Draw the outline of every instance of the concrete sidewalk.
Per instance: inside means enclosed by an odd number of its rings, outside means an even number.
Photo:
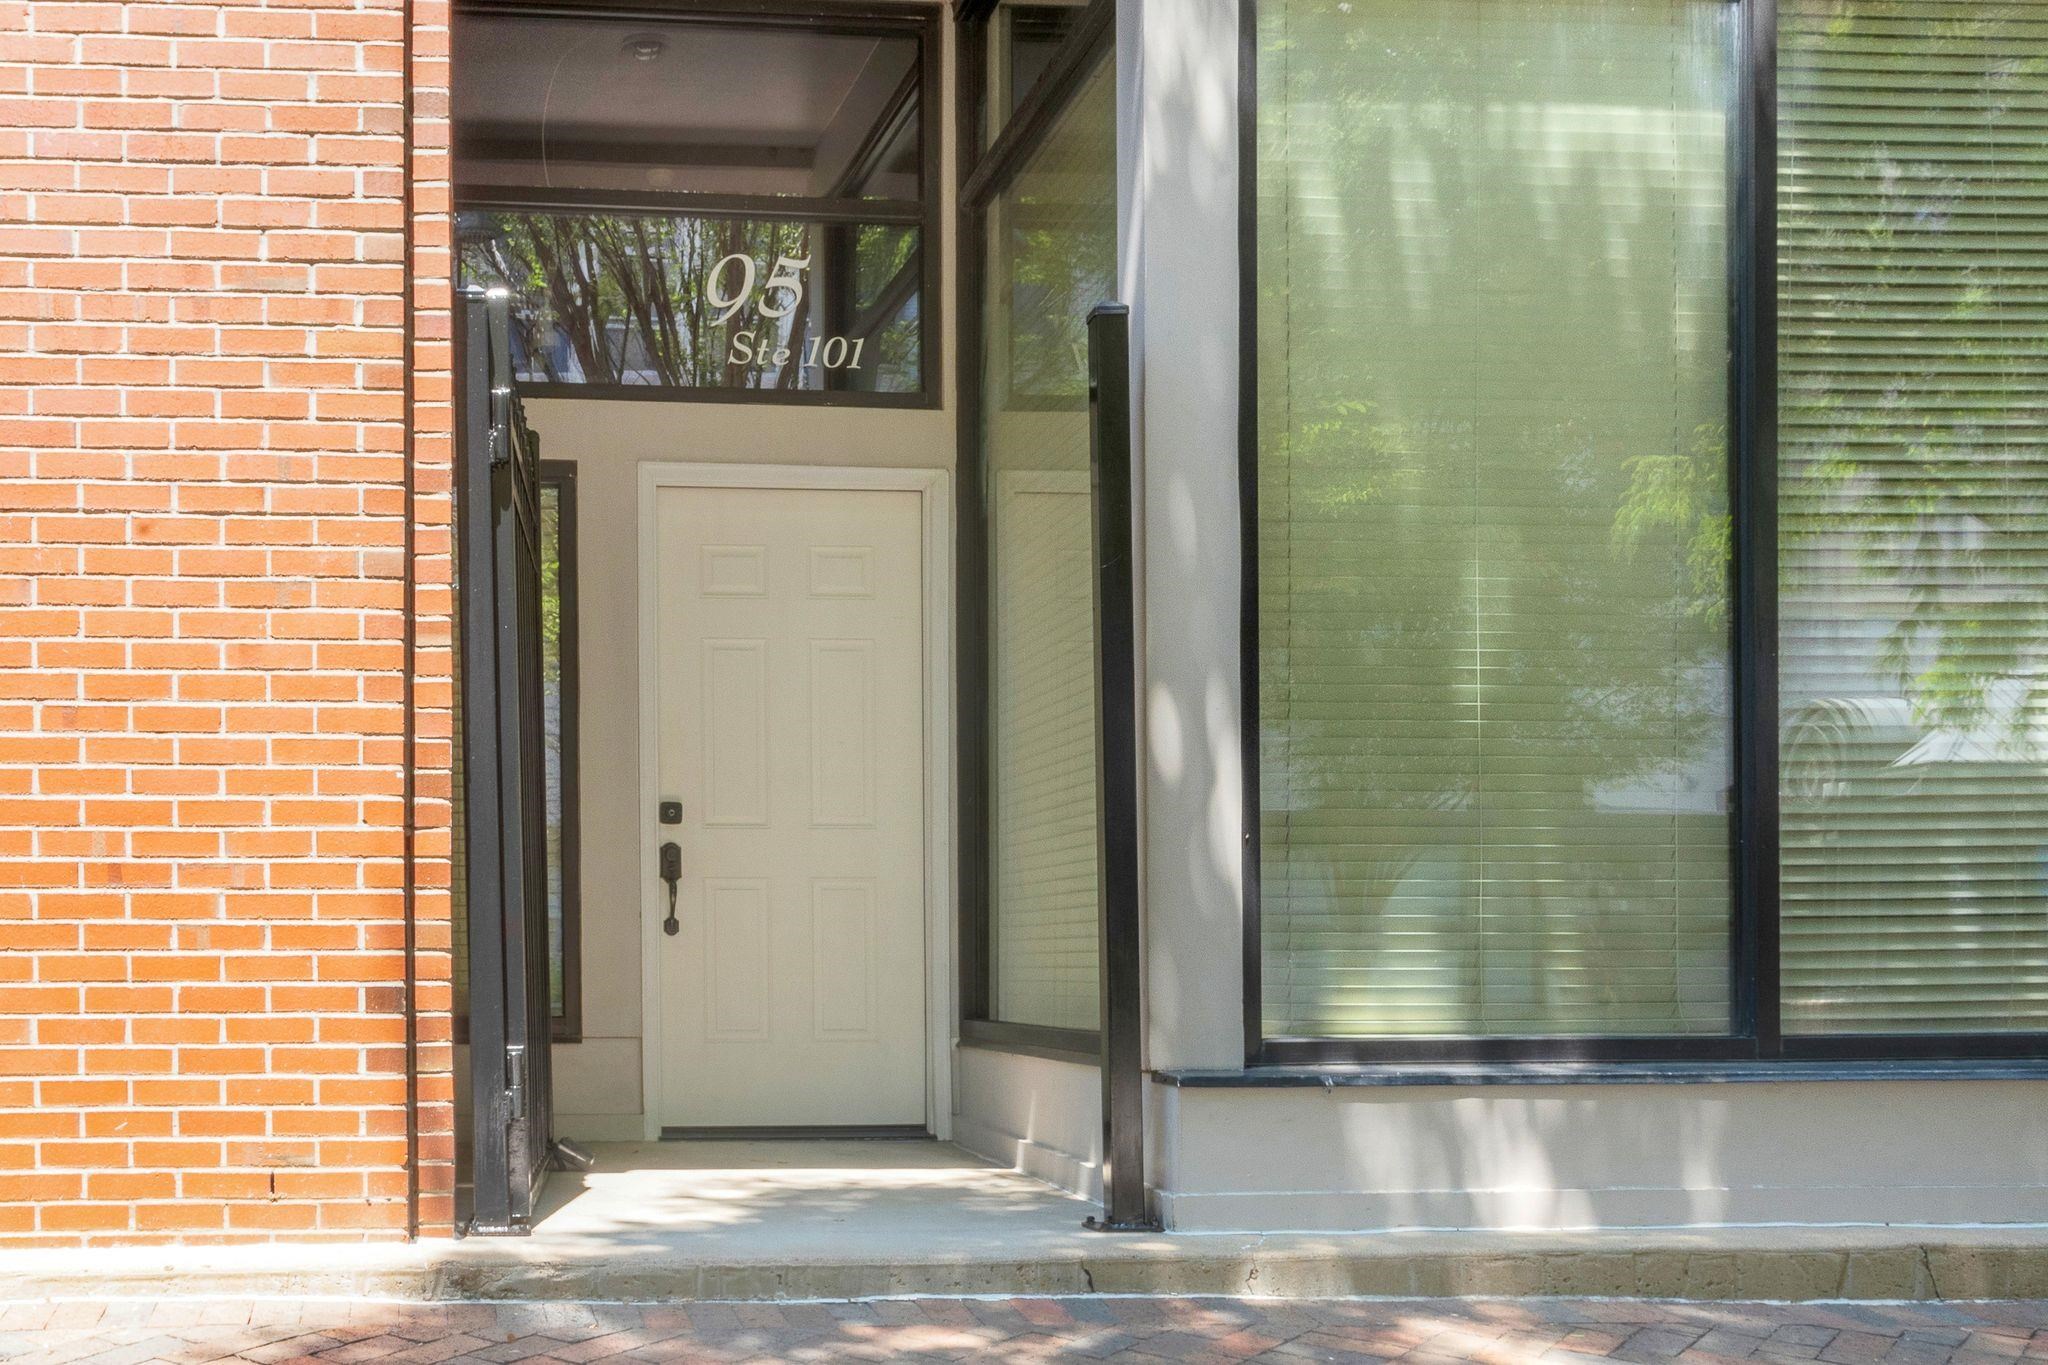
[[[2048,1358],[2048,1302],[1870,1306],[1696,1305],[1634,1301],[1255,1301],[1220,1299],[1036,1298],[999,1300],[926,1299],[792,1305],[712,1304],[669,1306],[564,1303],[430,1305],[326,1301],[71,1302],[0,1307],[0,1358],[35,1365],[81,1362],[350,1361],[452,1361],[469,1362],[963,1360],[1010,1363],[1064,1360],[1223,1362],[1408,1361],[1418,1365],[1585,1365],[1599,1361],[1704,1365],[1751,1360],[1782,1365],[2005,1365]]]
[[[939,1142],[801,1142],[605,1144],[592,1173],[553,1178],[541,1221],[530,1238],[374,1245],[268,1245],[0,1253],[0,1300],[112,1295],[329,1295],[404,1300],[546,1299],[666,1302],[843,1298],[901,1295],[1136,1293],[1280,1296],[1611,1295],[1701,1299],[1955,1299],[2048,1297],[2048,1229],[1807,1228],[1661,1232],[1104,1235],[1081,1228],[1093,1205]]]

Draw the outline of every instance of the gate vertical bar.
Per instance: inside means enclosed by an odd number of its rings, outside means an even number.
[[[1100,949],[1099,960],[1104,1215],[1087,1226],[1102,1231],[1157,1230],[1148,1213],[1144,1165],[1144,1079],[1135,632],[1135,591],[1128,307],[1106,302],[1090,311],[1088,333],[1097,721],[1096,756]]]

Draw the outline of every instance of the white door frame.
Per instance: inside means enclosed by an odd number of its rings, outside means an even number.
[[[914,492],[920,495],[925,679],[924,754],[925,855],[926,1125],[935,1138],[950,1139],[955,1005],[954,977],[956,916],[953,877],[954,769],[952,507],[949,472],[938,469],[650,462],[639,465],[639,646],[642,927],[642,1095],[645,1138],[658,1140],[665,1106],[662,1026],[659,993],[660,909],[654,875],[658,842],[658,671],[655,660],[657,542],[656,499],[662,488],[734,488],[764,490],[869,490]]]

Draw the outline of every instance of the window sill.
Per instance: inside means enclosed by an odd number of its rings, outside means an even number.
[[[1065,1029],[982,1020],[962,1020],[956,1044],[961,1047],[1031,1056],[1093,1067],[1101,1065],[1099,1035],[1091,1031]]]
[[[1443,1063],[1316,1067],[1270,1066],[1231,1070],[1182,1069],[1154,1073],[1159,1083],[1182,1088],[1257,1089],[1365,1087],[1462,1087],[1508,1085],[1549,1085],[1791,1083],[1857,1081],[2048,1080],[2048,1059],[1986,1059],[1867,1061],[1552,1062],[1447,1064]]]

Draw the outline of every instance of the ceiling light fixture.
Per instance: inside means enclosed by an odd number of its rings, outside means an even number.
[[[656,60],[665,52],[667,44],[661,37],[649,34],[630,36],[622,45],[622,51],[637,61],[648,62]]]

